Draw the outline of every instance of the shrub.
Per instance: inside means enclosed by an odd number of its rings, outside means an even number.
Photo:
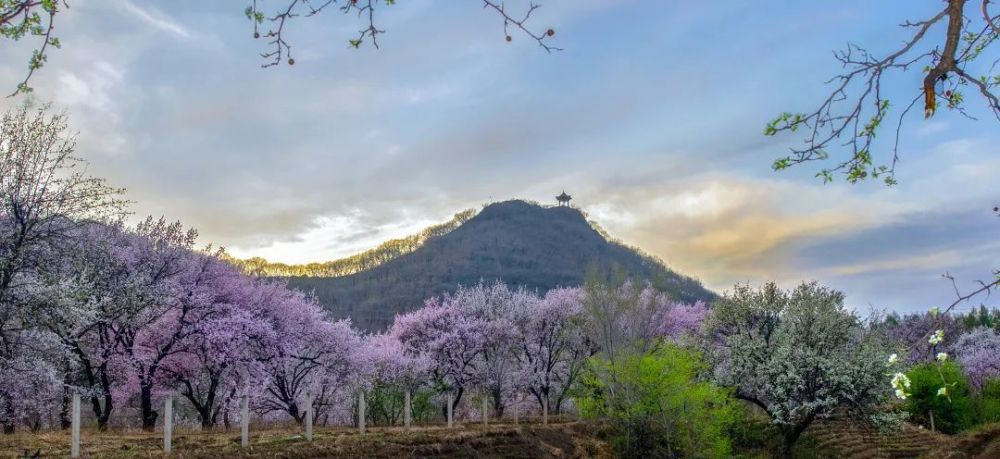
[[[907,374],[911,382],[910,395],[906,402],[907,409],[912,415],[911,420],[930,428],[930,417],[932,411],[936,430],[947,433],[954,434],[973,426],[976,421],[976,407],[971,394],[968,381],[959,365],[951,361],[940,364],[931,363],[913,367]],[[947,396],[938,395],[938,391],[947,382]]]
[[[1000,379],[995,378],[991,378],[986,380],[980,393],[976,400],[977,410],[977,418],[978,422],[983,424],[1000,422]]]
[[[624,355],[613,361],[600,357],[593,357],[588,362],[587,370],[579,385],[578,402],[584,415],[590,417],[600,417],[610,420],[615,432],[611,442],[617,453],[622,457],[728,457],[730,451],[729,428],[735,420],[736,410],[726,390],[698,378],[707,369],[698,353],[673,344],[661,342],[645,353]]]

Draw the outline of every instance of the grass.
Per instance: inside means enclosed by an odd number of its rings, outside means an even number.
[[[308,443],[299,427],[251,428],[250,448],[242,449],[239,430],[202,432],[176,429],[173,438],[173,453],[168,456],[162,453],[162,434],[137,431],[116,431],[100,432],[95,429],[86,429],[82,434],[81,456],[88,458],[241,458],[286,458],[355,457],[378,458],[403,457],[434,457],[445,458],[470,457],[610,457],[607,445],[595,438],[585,425],[573,422],[560,422],[547,426],[502,424],[485,427],[477,423],[459,425],[452,429],[441,426],[417,427],[407,431],[399,427],[371,427],[364,435],[349,427],[317,427],[314,431],[314,442]],[[0,435],[0,458],[20,458],[26,452],[41,451],[41,457],[69,457],[70,435],[68,431],[48,431],[38,433],[22,432],[11,435]]]

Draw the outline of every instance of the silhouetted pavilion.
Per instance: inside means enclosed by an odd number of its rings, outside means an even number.
[[[569,201],[572,199],[572,196],[566,194],[564,190],[563,190],[561,194],[557,196],[556,197],[559,206],[568,206]]]

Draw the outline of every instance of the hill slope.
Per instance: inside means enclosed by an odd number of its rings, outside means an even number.
[[[681,301],[712,300],[716,295],[705,289],[697,280],[674,273],[657,260],[621,244],[609,241],[590,225],[580,211],[567,207],[544,207],[516,200],[489,205],[478,214],[445,234],[428,238],[420,247],[367,270],[340,277],[290,277],[289,286],[317,295],[319,301],[337,317],[351,317],[355,324],[363,329],[380,330],[391,324],[394,314],[419,308],[426,298],[455,290],[458,286],[498,280],[543,292],[555,287],[581,285],[591,265],[606,275],[618,268],[633,276],[650,280],[660,289],[669,292]]]

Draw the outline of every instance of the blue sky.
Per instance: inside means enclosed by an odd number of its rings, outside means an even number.
[[[128,189],[136,215],[164,215],[200,229],[203,241],[224,245],[235,254],[293,263],[342,257],[444,220],[459,210],[513,197],[549,202],[562,189],[613,235],[662,258],[670,265],[721,292],[736,282],[819,280],[846,292],[850,305],[911,311],[948,303],[954,294],[940,275],[950,271],[964,287],[987,276],[1000,259],[999,220],[988,211],[1000,200],[995,178],[1000,170],[1000,126],[972,100],[977,122],[943,111],[927,122],[915,115],[907,125],[897,187],[889,189],[877,183],[822,185],[811,165],[776,174],[769,165],[797,139],[763,137],[763,125],[778,112],[812,109],[827,93],[823,82],[839,70],[831,52],[852,41],[880,54],[896,48],[909,33],[897,24],[932,16],[940,1],[687,2],[603,0],[544,0],[532,21],[539,28],[553,27],[563,52],[547,54],[519,33],[505,43],[500,20],[477,1],[402,0],[381,14],[381,50],[346,47],[361,23],[334,10],[288,26],[297,65],[260,69],[263,42],[254,39],[241,2],[76,0],[59,20],[58,33],[64,44],[35,79],[36,99],[68,110],[92,172]],[[25,43],[1,48],[0,87],[15,87],[30,51]],[[891,81],[905,95],[920,84],[919,71]]]

